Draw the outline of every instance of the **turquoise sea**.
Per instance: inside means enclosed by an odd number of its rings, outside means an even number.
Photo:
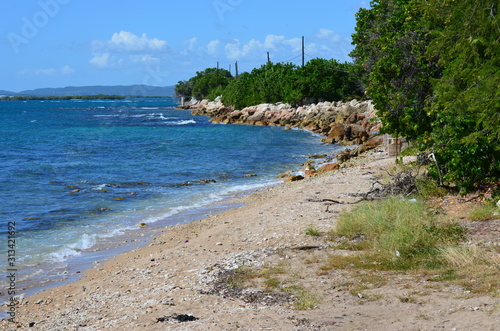
[[[266,127],[211,124],[206,117],[191,115],[189,111],[175,109],[177,99],[161,98],[88,101],[79,100],[57,101],[0,101],[0,162],[2,170],[0,176],[0,268],[8,275],[7,270],[14,268],[16,272],[16,294],[22,294],[27,287],[40,288],[43,284],[66,279],[94,261],[116,253],[116,247],[127,243],[131,245],[143,243],[149,231],[195,218],[214,207],[210,207],[233,196],[278,183],[275,175],[288,170],[298,170],[311,154],[325,153],[334,154],[337,146],[321,144],[319,137],[302,130],[285,130],[279,127]],[[8,264],[9,249],[8,226],[15,222],[15,261],[13,265]],[[0,290],[2,302],[7,300],[8,278],[3,276]],[[246,174],[257,174],[252,177],[245,177]]]

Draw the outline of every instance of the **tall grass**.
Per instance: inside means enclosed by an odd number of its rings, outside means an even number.
[[[391,197],[383,201],[367,203],[360,205],[351,212],[342,214],[337,223],[336,235],[353,239],[360,236],[366,239],[379,258],[394,268],[399,269],[417,268],[423,266],[429,267],[440,263],[438,257],[440,244],[458,242],[462,237],[464,230],[453,223],[443,223],[438,220],[436,215],[422,202],[413,199],[409,200],[398,197]]]

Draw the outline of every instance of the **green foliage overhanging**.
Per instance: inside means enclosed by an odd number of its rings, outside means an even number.
[[[500,59],[500,24],[498,16],[499,0],[372,0],[370,9],[361,9],[357,14],[356,33],[352,36],[355,48],[351,54],[366,86],[368,97],[372,98],[382,120],[385,132],[405,137],[418,143],[421,149],[434,151],[447,182],[456,184],[466,193],[485,181],[498,181],[500,177],[500,140]]]

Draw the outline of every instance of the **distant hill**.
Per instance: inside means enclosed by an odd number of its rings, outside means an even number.
[[[162,87],[143,85],[130,85],[128,86],[89,86],[75,87],[71,86],[62,88],[43,88],[31,90],[27,90],[15,93],[15,92],[4,91],[0,90],[0,95],[19,96],[70,96],[93,95],[101,94],[108,95],[133,96],[174,96],[175,92],[175,86],[170,86]]]
[[[0,90],[0,96],[5,95],[9,96],[17,94],[15,93],[10,91]]]

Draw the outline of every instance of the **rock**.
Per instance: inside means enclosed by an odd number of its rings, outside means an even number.
[[[293,175],[286,178],[283,178],[282,181],[287,183],[288,182],[292,182],[302,180],[304,179],[304,177],[300,175]]]
[[[247,118],[247,121],[256,121],[254,122],[262,121],[265,117],[265,116],[264,112],[257,112]]]
[[[311,155],[310,158],[313,159],[317,159],[326,158],[327,156],[327,154],[314,154],[316,155]]]
[[[201,178],[200,183],[204,184],[209,183],[216,183],[216,180],[212,179],[202,179]]]
[[[284,178],[290,176],[292,174],[292,170],[288,170],[290,171],[287,171],[283,173],[277,175],[277,178]]]
[[[242,111],[238,110],[234,110],[236,111],[231,112],[228,117],[232,119],[236,119],[240,118],[243,114]]]
[[[311,159],[309,160],[303,164],[303,169],[306,170],[315,170],[314,163],[315,163],[313,159],[312,161]]]
[[[355,124],[351,124],[353,125],[350,125],[351,131],[351,140],[353,140],[357,138],[359,138],[363,141],[367,139],[369,136],[364,127],[360,125]]]
[[[207,107],[205,106],[207,106],[209,101],[205,99],[197,103],[196,107],[199,109],[203,109]]]
[[[365,119],[366,116],[362,114],[355,112],[348,116],[344,123],[347,124],[355,124],[364,119]]]
[[[255,177],[258,175],[256,174],[246,174],[242,177]]]
[[[363,144],[359,149],[359,152],[362,153],[369,150],[376,148],[377,146],[381,146],[383,143],[383,138],[380,136],[373,136],[365,142]]]
[[[318,172],[314,170],[305,170],[305,174],[306,178],[309,177],[313,177],[318,175]]]
[[[334,141],[332,142],[337,142],[343,140],[345,135],[345,132],[344,125],[337,123],[333,123],[327,137],[328,139],[332,139]]]
[[[304,129],[311,131],[316,131],[320,130],[320,128],[317,123],[313,122],[304,127]]]
[[[317,171],[317,172],[322,173],[320,172],[325,172],[332,171],[340,169],[340,165],[336,163],[331,163],[333,164],[326,164],[320,167]]]

